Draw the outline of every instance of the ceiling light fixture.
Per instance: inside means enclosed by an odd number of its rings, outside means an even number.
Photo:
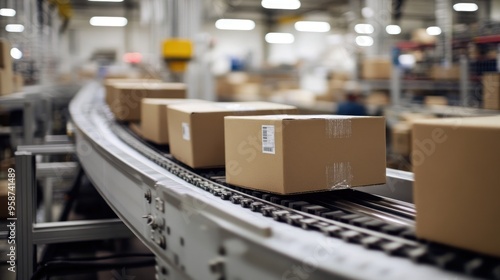
[[[274,44],[290,44],[294,42],[294,38],[293,34],[287,33],[281,33],[274,32],[270,33],[267,33],[265,36],[265,40],[267,43]]]
[[[458,3],[453,5],[453,9],[458,12],[473,12],[478,10],[478,5],[474,3]]]
[[[87,0],[90,2],[123,2],[123,0]]]
[[[0,16],[11,17],[15,16],[16,15],[16,11],[13,9],[7,8],[3,8],[1,9],[0,10]]]
[[[98,26],[117,27],[122,27],[127,25],[128,21],[125,17],[107,17],[95,16],[90,19],[90,24],[93,26]]]
[[[390,25],[386,26],[386,32],[391,35],[396,35],[401,33],[401,27],[397,25]]]
[[[426,29],[427,34],[434,36],[440,35],[441,33],[442,32],[440,27],[435,26],[431,26]]]
[[[6,31],[9,32],[23,32],[24,30],[24,26],[21,24],[7,24],[5,28]]]
[[[23,54],[19,49],[14,47],[15,48],[11,48],[10,54],[12,58],[13,58],[17,60],[22,58]]]
[[[370,24],[356,24],[354,28],[356,33],[361,34],[372,34],[374,31],[374,27]]]
[[[373,38],[369,36],[357,36],[355,40],[357,45],[360,46],[365,47],[372,46],[374,42]]]
[[[297,31],[308,32],[328,32],[330,29],[330,25],[328,22],[318,21],[297,21],[294,26]]]
[[[241,19],[220,19],[216,21],[215,25],[217,29],[224,30],[253,30],[255,27],[255,22],[251,20]]]
[[[275,9],[294,10],[300,8],[301,4],[299,0],[262,0],[261,4],[263,8],[270,9]]]

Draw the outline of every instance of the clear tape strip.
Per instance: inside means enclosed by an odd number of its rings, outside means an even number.
[[[331,118],[333,119],[326,119],[326,133],[329,139],[330,138],[350,138],[352,135],[352,123],[351,118],[340,118],[336,119]]]
[[[332,190],[346,189],[351,188],[352,184],[352,177],[353,179],[352,168],[350,162],[338,162],[331,165],[326,166],[326,171],[327,189]]]

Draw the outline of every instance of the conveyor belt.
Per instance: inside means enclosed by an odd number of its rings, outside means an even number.
[[[223,169],[196,171],[174,160],[165,148],[152,145],[135,136],[126,126],[115,122],[104,102],[101,85],[94,83],[83,88],[71,103],[70,110],[76,129],[76,150],[83,168],[102,196],[123,221],[157,257],[157,279],[296,279],[443,279],[500,278],[500,263],[498,259],[418,240],[413,233],[414,213],[413,205],[392,199],[350,190],[289,196],[282,196],[238,188],[225,184]],[[388,184],[388,191],[398,193],[398,189]],[[405,174],[394,174],[388,177],[389,181]]]
[[[378,250],[390,255],[408,258],[418,263],[432,264],[441,268],[480,277],[500,279],[500,260],[495,258],[449,247],[430,243],[417,239],[414,232],[415,209],[411,204],[354,190],[347,190],[287,196],[283,196],[245,189],[225,184],[225,178],[221,169],[203,170],[194,170],[173,159],[166,150],[145,141],[136,135],[124,124],[115,123],[112,127],[113,132],[122,140],[153,161],[178,177],[214,195],[255,212],[259,212],[278,221],[308,230],[320,231],[329,236],[342,239],[348,242],[361,245],[368,249]]]

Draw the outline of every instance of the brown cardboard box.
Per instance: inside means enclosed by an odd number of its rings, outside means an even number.
[[[247,188],[282,194],[288,194],[355,187],[386,183],[385,121],[384,117],[352,117],[329,115],[289,116],[272,116],[225,117],[226,181],[231,184]]]
[[[379,91],[375,91],[373,92],[372,92],[367,96],[365,100],[365,104],[381,106],[385,106],[389,105],[390,101],[389,98],[389,94],[384,92]]]
[[[483,92],[483,108],[485,109],[500,110],[500,73],[484,73],[482,78]]]
[[[141,102],[141,131],[142,137],[157,144],[169,144],[167,120],[167,107],[170,105],[185,103],[191,103],[210,102],[208,101],[193,99],[174,99],[152,98],[144,98]]]
[[[415,29],[412,33],[411,41],[421,44],[428,45],[435,44],[436,40],[436,36],[429,35],[426,31],[426,29],[421,28],[419,29]]]
[[[497,222],[500,211],[500,204],[498,200],[500,196],[500,173],[498,168],[500,164],[500,116],[488,117],[456,118],[445,119],[423,120],[415,123],[413,129],[413,150],[412,154],[415,180],[414,185],[414,194],[417,214],[416,221],[416,233],[418,237],[478,252],[500,257],[500,223]]]
[[[13,69],[12,58],[10,54],[11,46],[10,42],[4,39],[0,39],[0,95],[5,95],[9,94],[13,92]]]
[[[459,65],[453,65],[449,67],[446,67],[438,65],[433,65],[431,69],[431,78],[435,80],[458,80],[460,77],[460,69]]]
[[[392,65],[390,59],[380,58],[368,58],[362,61],[362,79],[390,79],[392,70]]]
[[[201,168],[223,166],[225,162],[224,153],[224,117],[234,115],[260,115],[283,114],[297,114],[297,109],[293,106],[264,102],[216,102],[212,103],[196,103],[173,105],[169,106],[167,111],[168,119],[168,128],[170,147],[170,151],[173,156],[184,163],[194,168]]]
[[[141,100],[144,98],[185,98],[186,94],[186,85],[179,83],[159,83],[137,84],[120,84],[122,83],[113,85],[113,89],[110,93],[109,101],[111,101],[110,108],[114,114],[116,119],[122,121],[139,121],[141,114]]]
[[[22,75],[18,73],[17,73],[13,75],[13,91],[16,92],[21,92],[23,89],[24,84],[24,80]]]
[[[424,99],[424,104],[428,106],[439,105],[439,106],[448,105],[448,99],[444,96],[425,96]]]
[[[114,89],[114,85],[117,84],[137,84],[142,85],[154,83],[162,83],[162,81],[157,79],[106,79],[104,82],[105,91],[106,97],[106,102],[109,106],[113,101],[112,99],[114,96],[112,92]]]
[[[405,156],[409,156],[411,153],[411,138],[412,124],[404,122],[400,122],[392,127],[392,151],[397,154]]]
[[[0,180],[0,206],[1,204],[0,211],[0,218],[5,219],[9,217],[8,214],[8,182],[9,184],[8,180]]]

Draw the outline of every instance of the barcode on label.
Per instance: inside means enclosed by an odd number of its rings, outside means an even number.
[[[262,153],[273,154],[275,154],[275,129],[273,125],[262,125]]]
[[[188,123],[184,123],[183,121],[182,126],[182,136],[184,140],[189,141],[190,141],[190,128]]]

